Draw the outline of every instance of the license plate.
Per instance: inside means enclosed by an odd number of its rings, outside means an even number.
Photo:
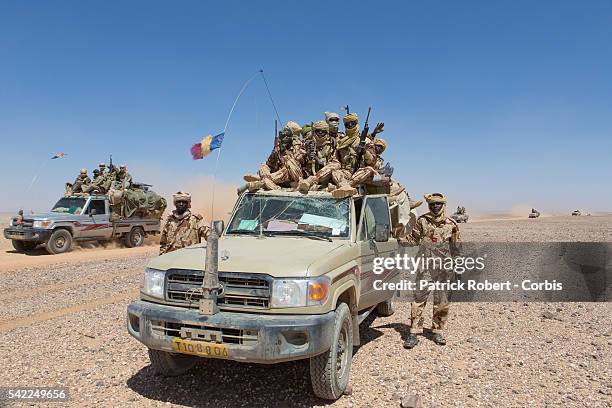
[[[172,342],[173,348],[177,352],[185,354],[190,354],[204,357],[223,358],[229,358],[229,350],[225,345],[221,344],[210,343],[199,341],[188,340],[179,338],[174,338]]]

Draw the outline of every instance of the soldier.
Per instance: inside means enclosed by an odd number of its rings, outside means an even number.
[[[360,142],[360,133],[358,123],[358,117],[356,113],[345,114],[344,121],[346,132],[346,136],[338,140],[337,149],[337,158],[342,168],[332,171],[332,179],[338,188],[331,192],[335,198],[342,198],[350,196],[357,192],[356,187],[367,182],[374,181],[383,180],[377,172],[382,166],[382,160],[380,157],[386,148],[386,142],[382,139],[377,139],[373,142],[370,140],[366,139],[365,150],[361,162],[357,171],[353,175],[353,172],[358,155],[358,150]],[[382,131],[384,124],[378,124],[373,133],[374,136]]]
[[[299,140],[301,140],[301,134],[302,128],[297,122],[293,121],[288,121],[284,127],[290,129],[294,138],[294,143],[295,143]]]
[[[107,191],[104,186],[106,180],[106,176],[98,169],[94,169],[93,172],[94,178],[91,183],[87,188],[86,192],[91,194],[92,193],[104,193]]]
[[[105,176],[106,176],[107,172],[106,166],[105,163],[101,162],[100,162],[98,167],[100,175]]]
[[[210,233],[210,229],[203,220],[202,216],[198,214],[192,214],[190,210],[191,204],[191,194],[184,192],[177,192],[173,197],[175,209],[168,217],[163,229],[160,240],[160,255],[166,253],[185,247],[205,241]]]
[[[324,112],[325,120],[329,127],[329,132],[330,136],[334,139],[334,143],[338,138],[344,137],[344,133],[339,131],[339,126],[340,118],[338,114],[334,112]]]
[[[20,226],[23,225],[23,209],[20,209],[18,212],[18,214],[15,219],[15,224],[16,226]]]
[[[80,171],[80,173],[72,184],[70,183],[66,183],[66,195],[70,195],[76,193],[81,193],[86,192],[88,186],[91,182],[91,180],[87,174],[87,170],[83,168]]]
[[[446,197],[440,193],[432,193],[424,196],[430,211],[418,218],[410,234],[398,239],[398,243],[403,246],[420,246],[418,255],[426,258],[445,258],[459,255],[461,242],[458,225],[455,221],[445,216]],[[430,290],[420,288],[421,281],[434,282],[446,282],[451,280],[453,272],[442,269],[421,268],[416,273],[416,288],[414,292],[414,299],[411,305],[411,323],[410,334],[404,344],[405,348],[411,349],[418,344],[417,334],[423,334],[423,313]],[[433,297],[432,340],[439,345],[445,345],[446,341],[442,334],[449,312],[448,290],[433,290]]]
[[[304,139],[304,146],[306,151],[305,160],[304,173],[310,176],[305,179],[301,179],[298,184],[299,191],[306,192],[317,185],[326,185],[331,179],[331,174],[334,169],[340,169],[340,163],[336,160],[335,153],[335,139],[332,138],[329,132],[329,126],[327,122],[323,121],[313,123],[311,135]]]
[[[121,182],[123,190],[124,189],[129,189],[131,186],[132,182],[132,178],[130,174],[129,174],[127,170],[127,165],[123,164],[119,166],[119,171],[116,176],[116,180],[120,182]]]
[[[302,147],[302,142],[297,135],[297,138],[289,128],[283,128],[279,133],[277,141],[273,150],[269,156],[266,162],[262,164],[257,175],[248,174],[244,176],[244,180],[248,183],[238,189],[238,195],[246,190],[253,191],[263,188],[270,190],[280,189],[282,187],[288,187],[292,182],[296,185],[303,176],[302,169],[302,165],[305,153]]]

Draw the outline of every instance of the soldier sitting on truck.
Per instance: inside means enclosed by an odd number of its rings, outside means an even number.
[[[116,176],[116,180],[120,182],[121,182],[122,188],[124,189],[128,189],[131,187],[132,181],[132,176],[128,173],[126,164],[123,164],[119,166],[119,171]]]
[[[263,188],[267,190],[276,190],[282,187],[290,187],[292,183],[296,185],[302,177],[302,165],[305,153],[302,147],[302,142],[298,136],[294,136],[293,131],[288,128],[282,128],[276,139],[274,148],[265,163],[262,164],[257,175],[249,174],[245,175],[244,179],[247,183],[238,190],[239,195],[246,190],[255,191]]]
[[[88,186],[91,182],[91,180],[87,174],[87,170],[83,168],[80,171],[80,173],[72,184],[70,183],[66,183],[66,195],[71,195],[77,193],[82,193],[86,192]]]
[[[305,156],[305,162],[303,170],[304,174],[309,176],[305,179],[301,179],[298,183],[298,189],[302,192],[306,192],[318,185],[327,186],[331,179],[332,170],[340,169],[340,163],[336,158],[335,139],[330,135],[328,122],[322,121],[317,121],[312,126],[312,131],[304,138]]]
[[[192,214],[189,209],[191,206],[191,194],[184,192],[178,192],[173,195],[175,209],[168,217],[160,238],[160,255],[165,253],[170,252],[195,244],[205,241],[210,233],[210,229],[203,220],[202,216],[198,214]]]

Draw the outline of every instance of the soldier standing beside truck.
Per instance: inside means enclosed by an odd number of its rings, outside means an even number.
[[[418,218],[410,234],[398,239],[398,243],[403,246],[420,246],[418,256],[444,258],[458,255],[460,248],[460,237],[458,225],[454,220],[445,215],[446,198],[441,192],[424,195],[430,211]],[[404,343],[404,347],[410,349],[418,344],[417,334],[423,334],[423,314],[430,291],[428,288],[420,289],[418,284],[422,281],[435,282],[445,282],[451,279],[453,272],[442,269],[420,268],[415,274],[416,289],[414,293],[414,299],[411,305],[411,321],[410,334]],[[432,340],[439,345],[445,345],[446,341],[442,334],[448,316],[449,308],[448,290],[433,290],[433,297]]]
[[[205,223],[202,216],[198,214],[192,214],[189,209],[191,206],[191,194],[184,192],[178,192],[173,195],[175,210],[169,215],[166,223],[163,229],[160,240],[160,255],[166,253],[205,241],[210,233],[210,229]]]

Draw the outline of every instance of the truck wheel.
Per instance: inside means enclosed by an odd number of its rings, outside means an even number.
[[[14,248],[17,252],[24,252],[35,249],[38,243],[34,242],[16,240],[12,240],[12,244]]]
[[[167,377],[172,377],[182,375],[195,366],[199,359],[200,358],[186,355],[173,353],[152,349],[148,349],[151,365],[155,373]]]
[[[145,235],[144,230],[140,227],[133,227],[130,231],[125,237],[125,245],[130,248],[142,246],[145,239]]]
[[[393,301],[395,297],[395,293],[391,298],[383,302],[379,303],[376,307],[376,312],[379,316],[386,317],[393,315],[395,311]]]
[[[321,398],[331,400],[337,400],[344,392],[348,384],[352,360],[353,346],[353,328],[350,311],[347,304],[341,302],[335,311],[335,319],[332,343],[331,349],[317,356],[310,358],[310,375],[314,394]]]
[[[58,229],[53,232],[46,244],[46,250],[51,254],[58,254],[70,251],[72,247],[73,238],[70,232],[64,229]]]

